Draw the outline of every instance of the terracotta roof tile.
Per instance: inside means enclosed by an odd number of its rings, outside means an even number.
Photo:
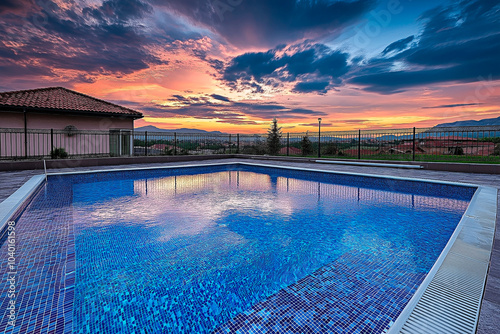
[[[51,109],[59,111],[66,111],[92,113],[103,113],[110,114],[125,115],[137,118],[141,118],[143,113],[99,99],[74,91],[61,87],[50,87],[37,89],[17,91],[5,92],[0,93],[0,107],[20,107],[40,109]]]

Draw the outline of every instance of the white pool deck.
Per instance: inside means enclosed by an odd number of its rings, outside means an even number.
[[[498,189],[500,189],[500,175],[440,172],[415,169],[397,169],[371,165],[306,163],[236,159],[222,159],[218,160],[153,164],[106,166],[81,168],[75,167],[47,171],[51,173],[80,172],[98,170],[146,168],[229,163],[259,164],[296,169],[311,169],[329,172],[364,174],[391,178],[418,179],[432,182],[470,184],[479,186],[479,190],[476,194],[445,249],[433,268],[399,318],[390,328],[389,333],[473,333],[477,323],[477,333],[498,333],[500,329],[500,264],[500,234],[497,229],[495,235],[495,223],[499,220],[498,207]],[[0,226],[6,223],[15,210],[18,203],[22,203],[36,186],[45,180],[41,170],[0,172]],[[487,274],[486,286],[483,281]],[[458,315],[461,319],[453,319]]]

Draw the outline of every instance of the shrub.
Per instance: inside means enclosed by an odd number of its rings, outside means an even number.
[[[464,153],[464,151],[462,147],[454,147],[450,148],[450,153],[453,155],[463,155]]]
[[[325,146],[322,150],[322,154],[325,155],[341,155],[341,153],[335,143],[329,143],[329,144]]]
[[[301,148],[303,157],[304,156],[311,155],[313,152],[313,148],[312,143],[309,138],[308,135],[308,133],[306,133],[301,142]]]
[[[66,152],[64,148],[53,148],[55,149],[51,150],[50,155],[52,159],[64,159],[68,157],[68,153]]]
[[[494,150],[493,155],[500,155],[500,144],[496,144]]]

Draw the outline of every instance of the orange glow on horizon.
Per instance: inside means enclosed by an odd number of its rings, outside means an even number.
[[[417,88],[411,91],[387,95],[360,91],[359,87],[355,87],[347,85],[325,95],[267,92],[258,94],[245,92],[232,91],[222,86],[213,75],[213,69],[183,51],[169,56],[169,65],[156,66],[119,77],[101,76],[91,83],[81,83],[73,85],[75,90],[143,112],[145,118],[135,121],[135,128],[150,125],[165,129],[187,128],[227,133],[258,134],[266,133],[274,116],[276,116],[284,133],[317,132],[317,118],[322,117],[322,131],[345,131],[362,129],[419,128],[431,127],[441,123],[447,123],[464,120],[478,120],[486,118],[494,118],[500,116],[500,101],[496,105],[495,99],[487,104],[487,98],[500,95],[500,87],[495,87],[484,100],[473,96],[478,86],[474,83],[462,83],[443,85],[432,88]],[[275,114],[258,113],[259,108],[253,110],[252,105],[267,105],[279,106]],[[287,110],[309,110],[322,115],[294,114],[289,114]],[[196,115],[195,108],[210,109],[209,117],[202,113]],[[228,99],[227,101],[212,97],[213,93]],[[207,44],[206,40],[193,42]],[[245,105],[247,109],[239,109],[240,105]]]

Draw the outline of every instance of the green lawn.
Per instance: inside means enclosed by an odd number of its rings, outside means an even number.
[[[428,162],[445,162],[468,163],[500,164],[500,156],[478,156],[456,155],[433,155],[417,154],[415,157],[415,161]],[[362,155],[361,158],[363,160],[381,160],[404,161],[412,161],[412,155],[403,155],[389,154],[385,155],[375,154],[373,155]],[[322,155],[322,158],[349,159],[357,160],[357,156],[330,156]],[[313,158],[317,157],[317,154],[313,155],[307,156],[309,158]]]

